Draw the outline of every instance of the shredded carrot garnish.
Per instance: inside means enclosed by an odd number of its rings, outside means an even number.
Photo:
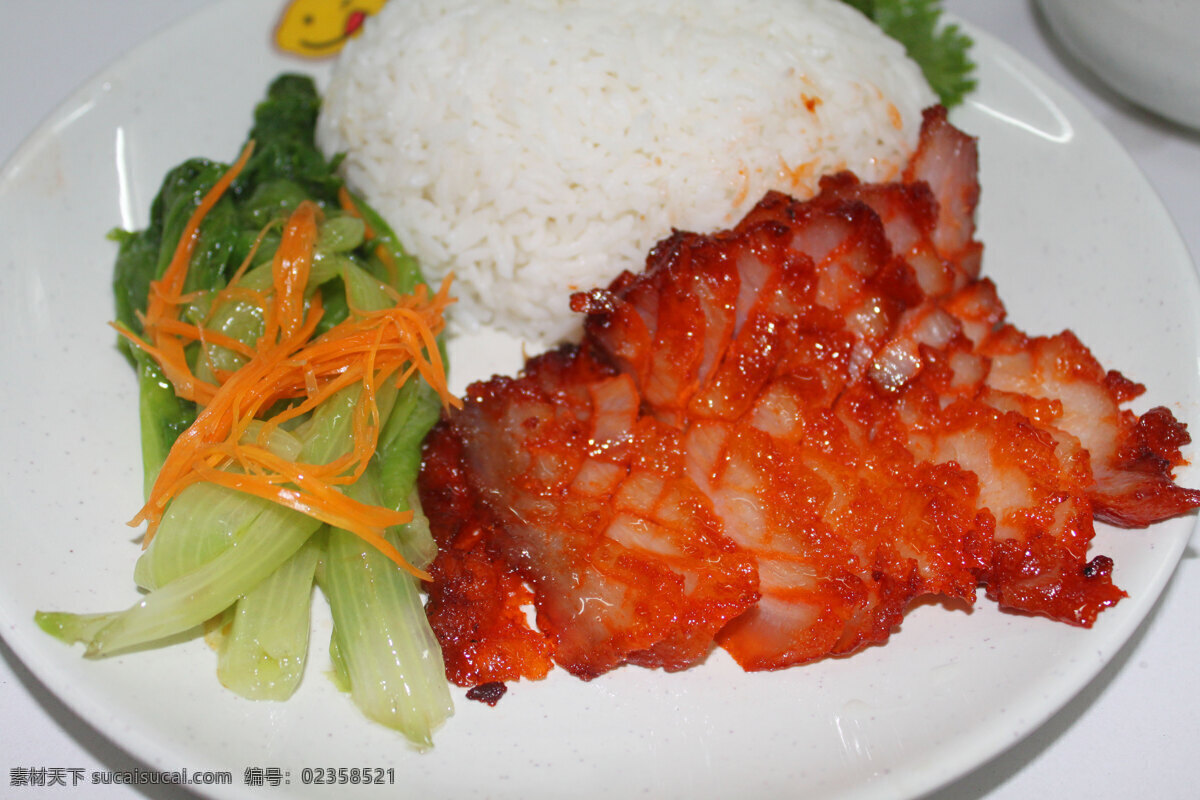
[[[344,210],[351,215],[363,221],[365,228],[365,235],[368,240],[375,239],[377,235],[354,202],[350,192],[342,185],[338,192],[339,203]],[[384,265],[388,273],[389,282],[394,285],[398,277],[398,268],[390,250],[382,242],[375,247],[375,254]]]
[[[272,266],[273,289],[266,293],[233,286],[243,269],[213,303],[238,299],[255,303],[263,312],[263,331],[254,346],[177,318],[188,268],[201,221],[243,167],[251,151],[250,145],[196,208],[163,278],[151,285],[150,301],[143,319],[146,339],[121,332],[158,363],[179,394],[203,406],[193,424],[179,436],[162,466],[146,502],[130,524],[148,523],[144,546],[150,542],[170,500],[193,483],[207,481],[266,499],[358,535],[402,568],[425,580],[427,575],[407,562],[385,537],[387,528],[410,521],[413,515],[356,501],[338,489],[359,479],[374,453],[382,425],[376,398],[377,387],[389,379],[400,383],[416,375],[425,380],[448,406],[460,403],[450,392],[436,338],[443,327],[443,312],[451,302],[449,277],[434,295],[423,285],[383,310],[358,312],[314,339],[313,335],[323,311],[319,294],[305,298],[321,210],[311,202],[302,203],[287,220]],[[314,409],[338,391],[356,384],[362,386],[352,420],[351,451],[325,464],[290,462],[263,446],[274,428]],[[184,347],[193,341],[224,347],[246,359],[237,370],[217,375],[217,384],[199,380],[188,366]],[[264,422],[256,437],[247,435],[255,419]],[[283,400],[287,408],[267,416]]]
[[[201,402],[208,400],[215,389],[213,385],[197,378],[188,364],[184,352],[184,341],[177,330],[169,331],[162,326],[171,326],[170,321],[177,321],[179,306],[189,300],[183,293],[189,266],[200,232],[200,223],[220,199],[247,163],[254,149],[254,141],[249,141],[233,164],[204,196],[187,221],[171,260],[160,279],[151,282],[146,312],[141,317],[145,337],[155,350],[155,357],[167,378],[181,397]]]

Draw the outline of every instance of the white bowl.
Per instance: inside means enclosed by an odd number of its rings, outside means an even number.
[[[1200,127],[1200,0],[1037,0],[1049,26],[1068,51],[1107,84],[1134,103],[1190,127]]]

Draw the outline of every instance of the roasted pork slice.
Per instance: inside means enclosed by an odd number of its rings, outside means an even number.
[[[783,376],[764,389],[748,413],[736,421],[700,420],[689,426],[686,436],[689,475],[713,501],[729,535],[757,560],[762,600],[724,629],[717,640],[746,670],[774,669],[854,651],[866,645],[885,642],[915,597],[936,594],[972,602],[990,552],[990,519],[977,513],[978,486],[974,475],[956,467],[916,461],[895,434],[891,410],[845,396],[832,408],[812,405],[803,382]]]
[[[517,379],[498,378],[471,386],[461,410],[443,423],[430,440],[422,476],[423,498],[431,499],[430,519],[442,552],[432,569],[429,615],[452,664],[480,646],[471,633],[460,637],[454,629],[486,632],[500,626],[513,646],[508,666],[499,653],[490,671],[450,676],[463,683],[505,680],[532,664],[537,678],[543,636],[554,661],[580,677],[591,678],[626,662],[678,671],[707,656],[716,632],[757,600],[757,576],[752,559],[725,537],[707,499],[686,478],[679,434],[651,418],[638,418],[638,397],[629,378],[597,364],[585,351],[563,349],[534,359]],[[515,618],[512,603],[495,603],[491,577],[477,586],[436,580],[456,564],[473,565],[486,575],[509,572],[528,586],[536,615],[536,632]],[[480,509],[465,532],[449,505],[456,494]],[[475,591],[482,593],[477,604],[463,601]]]
[[[1180,449],[1191,441],[1186,428],[1166,407],[1155,407],[1137,415],[1126,407],[1146,389],[1115,370],[1106,370],[1074,333],[1066,331],[1050,336],[1030,336],[1005,323],[1006,313],[991,281],[981,280],[965,287],[939,304],[960,323],[986,365],[985,386],[1009,395],[1026,397],[1037,421],[1071,437],[1087,452],[1093,477],[1086,493],[1097,520],[1123,527],[1139,527],[1182,514],[1200,505],[1200,492],[1176,485],[1172,471],[1185,463]]]
[[[991,558],[980,576],[989,596],[1007,609],[1040,614],[1073,624],[1090,625],[1100,611],[1118,601],[1124,594],[1113,585],[1104,559],[1088,561],[1088,547],[1094,535],[1092,508],[1088,492],[1093,482],[1088,453],[1074,436],[1055,426],[1056,408],[1051,401],[989,387],[986,372],[965,350],[967,345],[960,340],[957,347],[926,355],[932,360],[896,401],[910,452],[923,461],[956,466],[979,478],[978,506],[992,518],[993,540]]]
[[[1009,324],[994,283],[979,276],[982,251],[972,218],[979,198],[976,145],[935,109],[927,113],[916,153],[898,183],[864,184],[848,173],[824,178],[818,195],[804,202],[771,192],[732,229],[705,235],[676,231],[650,251],[644,271],[572,297],[572,307],[584,315],[582,343],[533,360],[517,379],[498,378],[472,387],[463,411],[450,413],[433,439],[421,486],[432,497],[470,497],[467,545],[454,519],[433,524],[448,563],[478,557],[499,575],[509,569],[532,593],[539,631],[550,641],[554,660],[586,678],[625,662],[678,669],[701,659],[714,640],[746,669],[776,669],[886,641],[916,598],[935,595],[972,603],[979,586],[1004,608],[1086,626],[1125,594],[1113,583],[1111,559],[1089,553],[1096,519],[1121,525],[1147,525],[1200,506],[1200,492],[1178,487],[1171,478],[1189,434],[1165,407],[1136,416],[1125,407],[1142,389],[1115,371],[1106,371],[1074,335],[1028,336]],[[512,604],[482,600],[470,610],[509,639]],[[436,580],[430,591],[436,630],[443,620]]]
[[[862,201],[822,195],[803,205],[777,193],[769,193],[735,230],[709,235],[677,232],[652,250],[644,273],[621,275],[609,288],[573,295],[571,307],[586,314],[586,338],[618,368],[634,379],[647,412],[670,425],[682,428],[690,417],[736,417],[745,412],[758,392],[774,374],[793,372],[806,375],[823,387],[827,400],[863,374],[900,317],[924,298],[910,267],[893,257],[878,216]]]
[[[534,596],[517,573],[488,550],[486,537],[496,524],[487,504],[483,503],[464,472],[463,443],[447,424],[437,426],[427,438],[421,470],[422,504],[440,549],[430,568],[426,614],[441,645],[448,679],[461,686],[474,686],[545,677],[553,666],[553,641],[528,623],[525,609]]]
[[[1097,519],[1123,527],[1139,527],[1186,512],[1200,504],[1200,492],[1175,485],[1171,471],[1183,463],[1181,448],[1191,441],[1186,429],[1166,407],[1153,407],[1139,416],[1121,405],[1143,393],[1145,388],[1118,372],[1104,369],[1077,337],[1069,331],[1050,337],[1028,337],[1010,326],[1000,327],[979,347],[991,360],[988,386],[1053,402],[1054,425],[1076,438],[1089,453],[1094,481],[1087,492]]]
[[[927,186],[937,201],[937,220],[929,231],[937,254],[955,264],[963,272],[975,279],[980,275],[983,245],[975,239],[976,225],[975,215],[981,192],[978,176],[978,150],[976,140],[950,124],[944,107],[935,106],[925,110],[918,145],[903,174],[902,184]]]

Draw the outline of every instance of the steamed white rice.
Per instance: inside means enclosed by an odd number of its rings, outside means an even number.
[[[936,99],[901,47],[843,2],[828,0],[391,0],[345,50],[334,69],[318,127],[318,142],[328,152],[345,151],[345,179],[385,216],[434,282],[452,270],[456,277],[453,329],[492,325],[539,343],[571,336],[579,323],[568,307],[569,292],[604,285],[622,271],[642,268],[648,250],[673,228],[704,231],[731,225],[770,188],[807,197],[822,173],[850,168],[867,180],[889,179],[901,168],[915,144],[922,110]]]

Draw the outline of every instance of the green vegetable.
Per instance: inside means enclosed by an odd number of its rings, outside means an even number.
[[[421,747],[431,744],[432,730],[453,712],[439,647],[425,618],[419,581],[359,537],[267,499],[213,483],[196,482],[170,499],[151,542],[134,567],[134,580],[146,593],[126,610],[94,615],[39,611],[34,619],[47,632],[70,643],[82,642],[90,658],[165,643],[216,622],[217,674],[223,685],[249,699],[284,700],[301,682],[308,656],[312,589],[321,586],[336,622],[330,646],[337,681],[369,717],[398,730]],[[406,295],[425,283],[418,265],[375,211],[352,195],[353,214],[342,208],[336,165],[316,148],[313,137],[320,100],[310,78],[286,74],[276,79],[254,112],[252,155],[224,194],[203,217],[188,267],[178,318],[253,348],[265,329],[261,306],[232,294],[217,294],[238,273],[238,286],[248,290],[274,291],[272,260],[280,245],[284,221],[304,202],[314,202],[321,210],[304,302],[320,293],[323,310],[317,335],[356,313],[390,307],[397,291]],[[339,485],[350,498],[414,514],[413,522],[388,529],[386,537],[412,564],[426,565],[437,551],[414,491],[422,439],[440,414],[440,398],[417,376],[398,387],[389,379],[373,389],[380,428],[378,447],[359,479]],[[229,165],[193,157],[167,173],[152,204],[146,229],[110,233],[118,248],[113,281],[118,329],[141,337],[151,282],[165,274],[189,218]],[[272,428],[254,419],[239,441],[264,447],[276,457],[301,464],[325,465],[353,452],[362,385],[353,382],[311,411]],[[197,404],[179,397],[154,359],[122,338],[118,341],[137,371],[144,474],[147,494],[176,440],[197,419]],[[202,342],[186,345],[183,358],[199,380],[215,383],[247,362],[237,345]]]
[[[223,685],[242,696],[254,699],[286,700],[297,688],[304,674],[311,626],[310,611],[315,575],[322,549],[317,540],[324,537],[311,537],[305,545],[278,569],[242,597],[228,613],[228,624],[221,629],[217,674]]]
[[[940,26],[941,9],[938,0],[843,0],[871,19],[888,35],[903,44],[908,54],[919,66],[943,105],[949,108],[959,104],[975,87],[974,64],[968,55],[972,42],[955,24]]]
[[[143,466],[143,494],[148,497],[154,480],[176,438],[192,424],[196,416],[195,404],[177,396],[158,365],[144,351],[129,348],[137,370],[139,390],[139,412]]]
[[[334,626],[329,648],[336,681],[367,717],[404,733],[413,742],[424,747],[433,743],[428,733],[451,715],[453,710],[439,644],[426,620],[418,581],[411,575],[397,570],[386,557],[351,533],[335,529],[329,532],[319,585],[329,600]],[[410,560],[423,551],[428,554],[433,541],[422,516],[390,539]],[[361,499],[378,498],[377,476],[371,470],[352,488]]]

